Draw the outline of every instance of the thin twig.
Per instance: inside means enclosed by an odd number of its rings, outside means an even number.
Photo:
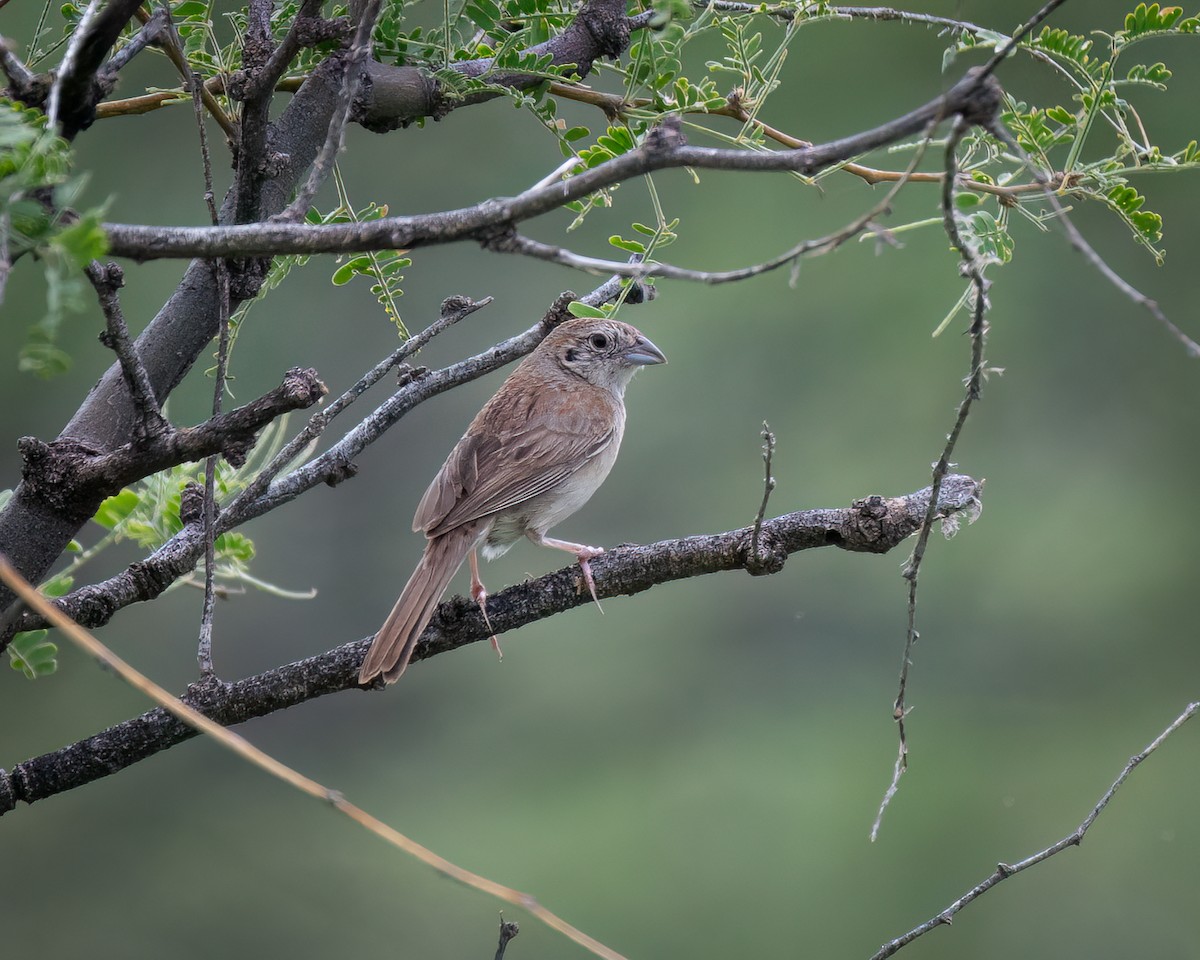
[[[123,270],[115,263],[102,264],[93,260],[84,271],[93,286],[106,321],[106,330],[101,338],[104,344],[116,354],[136,412],[137,421],[134,430],[135,439],[144,439],[149,434],[169,428],[160,410],[149,375],[131,339],[123,314],[117,292],[124,284]]]
[[[499,940],[497,949],[493,960],[503,960],[507,947],[508,943],[518,935],[519,931],[519,925],[515,922],[505,921],[502,913],[500,917]]]
[[[216,596],[215,583],[215,556],[216,524],[215,477],[218,457],[214,455],[206,460],[205,467],[203,512],[205,548],[204,594],[197,648],[198,668],[203,679],[215,677],[212,655],[212,635]],[[218,258],[211,261],[217,288],[219,336],[217,363],[214,379],[212,415],[215,419],[221,414],[226,383],[229,350],[230,284],[228,265],[225,260]],[[201,104],[202,84],[194,71],[191,78],[194,112],[202,158],[204,185],[204,197],[213,225],[219,223],[212,177],[211,161]]]
[[[941,205],[945,230],[953,247],[959,252],[963,270],[975,289],[973,318],[969,331],[971,339],[971,360],[963,398],[959,404],[955,421],[932,473],[933,504],[937,503],[937,493],[949,471],[953,452],[974,402],[979,397],[984,371],[984,353],[987,330],[986,318],[988,282],[984,275],[984,264],[969,243],[964,240],[958,227],[954,197],[957,186],[957,146],[971,125],[960,115],[956,119],[945,148],[945,175],[942,185]],[[898,728],[899,746],[891,780],[882,799],[870,832],[872,842],[877,838],[885,812],[896,794],[900,780],[907,768],[908,750],[906,720],[909,709],[906,702],[908,677],[913,649],[919,638],[916,622],[918,575],[936,517],[935,510],[930,509],[924,519],[915,545],[902,574],[908,582],[907,627],[897,696],[893,708],[893,716]]]
[[[873,227],[878,217],[890,211],[894,199],[905,186],[923,158],[930,136],[942,118],[935,114],[924,132],[919,147],[915,150],[908,166],[878,202],[844,227],[826,236],[803,241],[774,258],[742,268],[723,271],[700,271],[660,262],[631,257],[626,263],[581,255],[564,248],[544,243],[514,232],[491,243],[490,248],[499,252],[518,253],[592,273],[608,272],[618,276],[640,279],[652,276],[661,278],[682,280],[713,285],[741,281],[772,271],[806,257],[822,256],[835,250],[868,228]]]
[[[988,132],[1004,143],[1023,163],[1038,183],[1071,245],[1123,295],[1144,309],[1184,347],[1189,357],[1200,358],[1200,344],[1169,319],[1156,301],[1142,293],[1112,269],[1084,237],[1075,225],[1055,192],[1055,185],[1038,166],[1002,123],[997,121],[985,126]]]
[[[363,66],[370,54],[372,32],[381,7],[381,0],[367,0],[357,26],[344,64],[341,85],[326,139],[311,168],[307,179],[290,205],[273,220],[298,221],[302,219],[320,188],[329,177],[338,154],[343,146],[346,125],[362,78]],[[278,76],[271,80],[273,85]]]
[[[7,209],[0,212],[0,306],[3,306],[8,278],[12,267],[9,246],[10,213]]]
[[[215,676],[212,658],[212,632],[215,607],[215,542],[217,535],[216,523],[215,478],[218,456],[213,454],[206,460],[204,490],[204,530],[205,550],[204,595],[197,649],[197,661],[202,678]],[[217,281],[220,330],[212,409],[214,419],[221,414],[226,381],[229,346],[229,283],[228,272],[224,261],[213,261]]]
[[[754,557],[760,557],[760,538],[762,526],[770,496],[776,486],[776,482],[772,472],[772,461],[776,439],[774,434],[770,431],[769,424],[764,420],[761,435],[764,442],[762,446],[764,466],[764,487],[762,499],[754,522],[751,551]]]
[[[491,295],[477,302],[463,295],[444,299],[439,318],[424,330],[410,338],[386,358],[367,371],[361,378],[327,407],[313,415],[303,429],[277,453],[275,457],[261,469],[254,479],[227,507],[227,516],[235,522],[242,509],[262,496],[280,471],[296,460],[313,443],[322,435],[328,424],[388,373],[452,325],[493,302]]]
[[[1043,862],[1070,847],[1078,846],[1086,833],[1136,767],[1158,749],[1166,739],[1200,711],[1200,702],[1193,702],[1161,733],[1143,750],[1131,758],[1112,784],[1075,830],[1057,842],[1029,857],[1014,864],[1000,863],[994,872],[933,917],[899,937],[884,945],[870,960],[885,960],[913,941],[939,926],[951,924],[954,916],[966,906],[1005,879]]]
[[[862,19],[880,21],[900,21],[929,26],[935,26],[959,32],[974,34],[985,32],[983,28],[966,21],[884,7],[862,7],[832,6],[825,9],[826,15],[842,19]],[[736,13],[764,14],[786,21],[795,20],[798,12],[796,5],[766,5],[728,0],[710,0],[710,2],[696,4],[701,7],[710,5],[716,11]]]
[[[163,38],[163,50],[185,82],[192,88],[193,94],[198,93],[205,108],[221,128],[230,143],[237,144],[239,137],[238,126],[225,111],[207,84],[197,84],[195,75],[183,52],[183,46],[173,22],[168,17],[169,29]],[[151,16],[141,7],[135,15],[144,24],[148,22]]]
[[[620,954],[579,930],[543,906],[533,897],[458,866],[403,834],[349,801],[341,794],[299,773],[179,699],[138,671],[51,604],[0,555],[0,578],[32,608],[51,622],[81,649],[132,687],[145,695],[195,730],[208,736],[238,756],[303,793],[322,801],[392,845],[452,879],[521,908],[597,956],[610,960],[625,960]]]
[[[321,225],[274,222],[208,227],[168,227],[104,223],[112,254],[138,258],[276,255],[406,249],[471,239],[496,247],[516,224],[548,213],[614,184],[663,169],[689,166],[704,169],[793,172],[811,176],[856,155],[922,132],[951,114],[967,111],[973,116],[991,109],[1000,92],[974,73],[968,73],[943,95],[901,117],[842,140],[803,149],[768,151],[690,146],[683,142],[677,128],[666,120],[637,147],[561,182],[529,189],[514,197],[490,199],[469,207],[436,213],[389,217],[367,222]]]
[[[1022,40],[1039,24],[1067,0],[1050,0],[1043,6],[1034,15],[1012,34],[1011,38],[994,51],[993,55],[979,70],[980,77],[985,78],[991,75],[999,64],[1006,59]]]
[[[144,22],[140,30],[106,62],[100,72],[100,76],[111,79],[139,53],[143,51],[146,47],[159,41],[164,31],[170,12],[168,5],[156,10],[148,20]]]

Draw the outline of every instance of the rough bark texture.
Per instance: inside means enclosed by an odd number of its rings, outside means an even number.
[[[591,562],[600,598],[636,594],[664,582],[740,568],[757,575],[780,572],[788,555],[800,550],[831,546],[855,552],[886,553],[921,528],[929,503],[930,487],[901,498],[867,497],[844,509],[809,510],[763,521],[757,554],[752,550],[753,527],[644,545],[622,545]],[[0,815],[13,809],[18,802],[32,803],[107,776],[196,735],[196,731],[163,709],[156,708],[60,750],[20,763],[8,772],[0,770]],[[183,696],[185,701],[221,724],[232,725],[357,685],[357,671],[371,641],[369,637],[341,645],[325,653],[235,682],[196,684]],[[507,589],[488,599],[489,622],[497,634],[591,602],[579,581],[578,567],[572,566]],[[488,638],[490,632],[474,600],[457,596],[442,603],[416,649],[415,662]],[[938,501],[938,516],[954,523],[960,515],[972,520],[980,508],[981,484],[968,476],[952,475],[944,479]]]

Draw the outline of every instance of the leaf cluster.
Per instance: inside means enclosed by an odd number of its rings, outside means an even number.
[[[60,324],[68,311],[82,309],[86,283],[81,271],[90,261],[104,253],[105,237],[99,226],[103,208],[93,208],[68,216],[62,212],[78,202],[87,178],[71,175],[71,151],[68,143],[48,130],[44,114],[7,100],[0,100],[0,259],[10,262],[27,256],[42,263],[46,283],[47,313],[30,329],[17,361],[19,370],[47,377],[66,369],[70,358],[56,344]]]

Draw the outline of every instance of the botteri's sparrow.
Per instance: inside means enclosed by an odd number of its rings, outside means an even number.
[[[617,320],[584,318],[563,322],[519,365],[472,421],[421,498],[412,527],[429,538],[422,557],[372,644],[360,668],[359,681],[365,684],[380,676],[389,684],[402,676],[419,638],[456,571],[469,557],[472,595],[487,620],[486,591],[479,577],[477,549],[489,560],[501,555],[523,536],[537,544],[574,553],[584,582],[595,600],[596,592],[589,561],[604,550],[549,537],[547,531],[579,509],[601,485],[615,462],[625,426],[624,392],[633,375],[642,366],[667,362],[663,352],[635,328]]]

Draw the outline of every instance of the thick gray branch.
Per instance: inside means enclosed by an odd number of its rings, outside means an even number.
[[[320,64],[270,128],[268,156],[261,158],[270,165],[270,176],[265,180],[248,175],[240,181],[248,194],[259,194],[253,212],[235,193],[226,198],[221,219],[226,225],[238,218],[261,221],[284,211],[295,189],[323,146],[343,85],[344,54],[336,54]],[[192,261],[172,297],[137,339],[136,348],[160,403],[177,385],[218,330],[219,318],[217,290],[211,266],[202,260]],[[75,515],[68,516],[21,484],[0,515],[0,548],[29,581],[40,581],[81,526]],[[78,442],[91,451],[110,451],[128,442],[138,419],[118,366],[114,364],[85,400],[58,439]],[[591,63],[597,57],[621,52],[611,45],[621,28],[594,36],[590,31],[620,8],[623,17],[623,0],[587,0],[577,15],[592,27],[565,30],[561,62]],[[257,292],[266,264],[254,259],[231,263],[231,294],[234,304]],[[272,52],[263,36],[251,59],[268,63]],[[0,611],[14,599],[8,588],[0,585]],[[3,61],[10,73],[22,74],[14,57]],[[646,24],[645,16],[628,20],[628,30]],[[266,11],[270,4],[255,3],[255,11]]]
[[[392,66],[373,61],[367,67],[353,119],[368,129],[384,133],[425,117],[439,119],[458,107],[479,103],[501,95],[499,91],[478,91],[465,96],[451,96],[427,69],[414,66]],[[648,16],[626,18],[626,0],[593,0],[582,6],[577,16],[559,35],[521,52],[539,56],[550,55],[552,66],[574,65],[579,78],[588,76],[596,59],[619,56],[628,44],[631,31],[648,24]],[[522,89],[544,82],[545,77],[496,71],[493,58],[454,62],[447,68],[471,79],[485,79],[494,86]]]
[[[620,546],[591,562],[600,598],[638,594],[660,583],[741,568],[757,575],[779,573],[790,553],[829,545],[856,552],[885,554],[919,529],[928,509],[930,487],[901,498],[866,497],[848,508],[811,510],[788,514],[761,523],[757,556],[752,549],[754,527],[651,544]],[[0,770],[0,815],[13,809],[19,801],[31,803],[110,775],[196,735],[196,731],[159,707],[54,752],[18,764],[9,772]],[[323,654],[232,683],[199,685],[185,694],[185,701],[224,725],[232,725],[357,685],[357,670],[372,638],[348,642]],[[554,573],[507,588],[488,600],[489,620],[495,633],[505,632],[592,601],[578,589],[578,569],[574,564]],[[487,638],[490,632],[473,600],[456,597],[442,603],[417,648],[414,660],[422,660]],[[952,524],[962,514],[971,520],[980,510],[981,484],[968,476],[954,475],[943,480],[937,511]]]

